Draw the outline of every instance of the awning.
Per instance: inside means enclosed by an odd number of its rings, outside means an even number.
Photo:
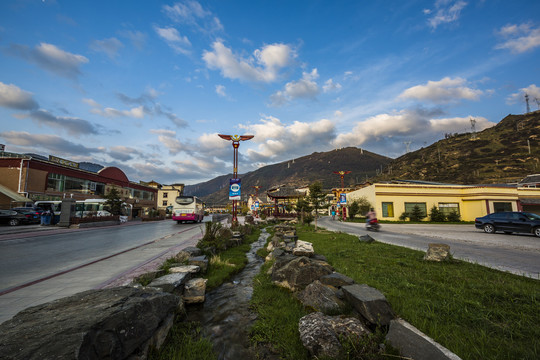
[[[0,185],[0,193],[4,194],[10,198],[15,202],[32,202],[32,200],[21,195],[16,192],[13,191],[2,185]]]

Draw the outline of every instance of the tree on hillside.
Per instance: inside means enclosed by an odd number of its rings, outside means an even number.
[[[106,201],[103,205],[107,206],[109,212],[113,215],[121,215],[122,211],[122,202],[123,202],[118,191],[114,186],[103,198],[107,200]]]
[[[318,210],[321,208],[321,203],[327,195],[322,191],[322,184],[319,182],[315,182],[309,186],[309,198],[315,211],[315,229],[317,229]]]

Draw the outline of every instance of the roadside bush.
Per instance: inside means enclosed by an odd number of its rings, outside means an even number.
[[[310,225],[314,220],[314,216],[310,213],[304,215],[304,219],[303,220],[305,224]]]
[[[412,221],[417,222],[415,221],[420,221],[424,218],[426,217],[418,205],[415,205],[413,208],[412,212],[409,215],[409,220]]]
[[[403,212],[399,217],[399,220],[404,221],[408,219],[409,218],[409,214],[407,212]]]
[[[460,216],[456,211],[452,211],[451,213],[447,215],[447,221],[452,222],[460,222],[461,220]]]
[[[431,208],[429,217],[431,222],[443,222],[446,220],[446,216],[440,211],[436,205],[432,205],[434,206]]]

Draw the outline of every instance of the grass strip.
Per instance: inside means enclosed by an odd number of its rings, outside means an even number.
[[[250,338],[253,344],[260,350],[264,348],[272,353],[276,353],[280,355],[282,359],[298,360],[305,359],[310,359],[309,354],[302,344],[300,340],[298,329],[298,323],[300,318],[308,314],[300,302],[293,298],[288,290],[275,286],[271,281],[270,276],[266,273],[272,264],[268,263],[263,265],[260,272],[253,280],[253,293],[250,307],[258,314],[258,318],[252,327],[250,334]]]
[[[540,359],[540,281],[457,260],[439,263],[423,261],[423,252],[377,242],[369,244],[359,242],[357,237],[346,234],[323,231],[314,232],[313,227],[298,227],[298,238],[313,243],[316,252],[326,256],[329,262],[337,271],[354,279],[357,283],[369,285],[383,292],[397,314],[434,339],[464,359]]]

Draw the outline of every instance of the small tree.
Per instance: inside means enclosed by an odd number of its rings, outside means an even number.
[[[444,222],[446,219],[445,215],[440,211],[436,205],[432,205],[434,206],[431,208],[429,217],[431,222]]]
[[[405,212],[404,212],[399,216],[399,220],[403,221],[407,220],[408,217],[409,219],[409,213]]]
[[[309,186],[309,198],[315,210],[315,229],[317,229],[318,210],[321,208],[321,203],[326,196],[326,195],[322,190],[322,184],[319,182],[315,182]]]
[[[295,205],[296,211],[300,214],[300,218],[302,225],[304,222],[305,212],[311,212],[312,208],[309,203],[305,198],[300,198]]]
[[[426,217],[418,205],[415,205],[412,210],[409,216],[410,221],[420,221],[424,218]]]
[[[350,215],[351,219],[354,219],[355,215],[359,213],[360,211],[360,206],[357,200],[354,200],[349,206],[349,217]]]
[[[122,211],[122,200],[118,191],[114,186],[103,198],[107,201],[103,204],[108,207],[108,211],[113,215],[120,215]]]

